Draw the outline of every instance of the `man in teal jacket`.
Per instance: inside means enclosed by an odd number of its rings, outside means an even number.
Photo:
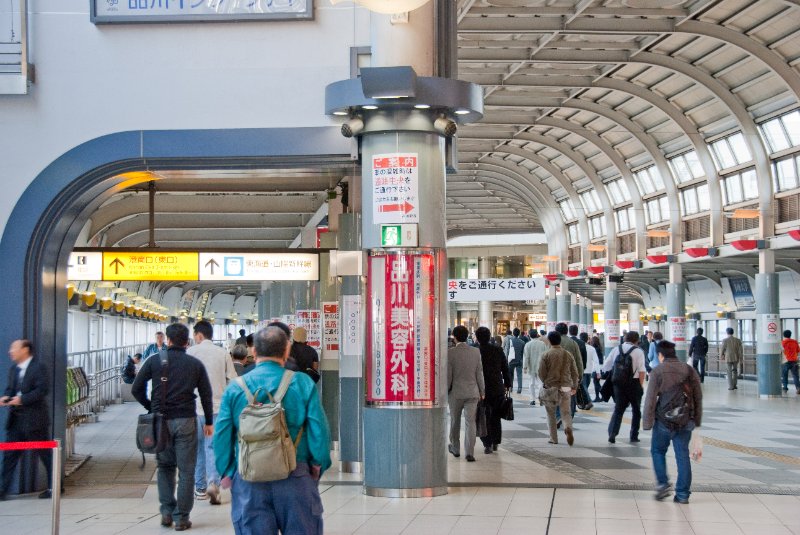
[[[237,466],[238,452],[237,434],[240,414],[247,404],[247,398],[241,387],[235,382],[230,383],[223,395],[219,415],[215,423],[214,447],[217,468],[222,480],[223,489],[230,485],[232,496],[232,519],[236,535],[261,535],[281,533],[285,535],[323,534],[322,505],[317,485],[320,475],[331,466],[329,428],[313,380],[304,373],[295,373],[283,401],[288,428],[293,440],[303,427],[303,433],[296,452],[297,468],[287,479],[263,483],[247,482],[240,477]],[[243,377],[251,393],[262,388],[259,401],[268,402],[265,390],[274,395],[281,381],[291,346],[289,337],[278,327],[268,327],[255,334],[256,367]]]

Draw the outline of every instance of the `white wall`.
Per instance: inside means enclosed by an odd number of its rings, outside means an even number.
[[[324,89],[327,84],[350,76],[349,47],[369,45],[369,15],[362,9],[330,6],[328,0],[316,0],[315,21],[228,23],[144,24],[94,26],[89,20],[89,0],[37,0],[30,3],[31,62],[36,66],[36,82],[25,96],[0,95],[0,180],[5,190],[0,199],[0,232],[4,229],[11,210],[26,187],[42,169],[65,152],[86,141],[109,133],[143,129],[209,129],[322,126],[333,124],[324,114]]]

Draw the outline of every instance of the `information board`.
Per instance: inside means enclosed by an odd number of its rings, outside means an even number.
[[[391,223],[419,223],[419,205],[418,190],[419,184],[418,153],[393,153],[376,155],[372,156],[373,220],[374,224]]]
[[[115,281],[198,281],[198,252],[165,252],[103,252],[103,270],[102,279]]]
[[[323,323],[322,342],[322,358],[329,358],[333,359],[338,358],[340,330],[339,327],[339,306],[338,302],[322,302]]]
[[[781,331],[779,314],[760,314],[760,341],[764,343],[780,343],[782,334]]]
[[[230,0],[91,0],[91,21],[96,24],[115,23],[148,22],[152,23],[181,21],[188,22],[202,22],[313,19],[313,0],[248,0],[244,1]]]
[[[686,343],[686,321],[685,317],[679,316],[669,317],[668,322],[668,339],[678,346],[685,345]]]
[[[452,302],[467,301],[501,301],[510,300],[514,301],[541,300],[545,299],[545,280],[541,278],[509,278],[507,279],[449,279],[447,286],[447,300]]]
[[[100,252],[72,252],[69,257],[68,272],[68,280],[73,281],[97,281],[103,279],[103,254]]]
[[[297,310],[295,316],[296,326],[306,328],[307,336],[306,344],[319,352],[322,346],[322,314],[320,310],[317,309],[313,310]]]
[[[605,337],[607,345],[619,345],[620,341],[620,319],[605,319]]]
[[[319,279],[319,255],[310,253],[227,253],[204,252],[199,255],[200,281],[314,281]]]

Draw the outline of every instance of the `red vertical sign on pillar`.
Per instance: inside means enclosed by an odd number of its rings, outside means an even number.
[[[367,347],[371,350],[367,362],[367,401],[375,403],[434,403],[436,394],[435,384],[436,364],[435,318],[436,311],[434,258],[432,254],[389,253],[370,257],[368,280],[369,289]]]

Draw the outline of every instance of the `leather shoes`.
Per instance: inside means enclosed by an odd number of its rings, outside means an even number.
[[[448,445],[448,450],[453,456],[457,458],[460,457],[460,453],[456,451],[454,447],[452,445]]]
[[[487,454],[491,454],[492,452],[492,448],[490,447],[485,447],[484,449],[484,453]]]
[[[40,493],[38,496],[39,499],[51,499],[52,497],[52,493],[50,489],[49,489]]]
[[[0,501],[6,501],[7,499],[6,493],[4,492],[0,492]]]
[[[640,441],[641,440],[637,437],[632,437],[634,438],[630,438],[630,442],[633,443],[639,443]]]
[[[568,445],[572,446],[574,442],[574,438],[573,431],[571,428],[566,428],[565,431],[566,436]]]
[[[465,458],[467,462],[474,462],[477,460],[471,455],[467,455]]]
[[[161,520],[161,526],[168,527],[172,526],[173,522],[172,516],[170,515],[163,515],[162,513]]]
[[[181,520],[183,521],[176,522],[174,527],[175,531],[184,531],[189,529],[193,526],[192,525],[191,521],[187,520]]]
[[[493,444],[492,447],[492,451],[497,451],[498,447],[498,444]]]
[[[532,401],[529,403],[531,406],[535,406],[536,404],[535,400],[533,401]]]
[[[615,442],[615,437],[611,436],[608,438],[608,442],[612,444],[616,443]]]

